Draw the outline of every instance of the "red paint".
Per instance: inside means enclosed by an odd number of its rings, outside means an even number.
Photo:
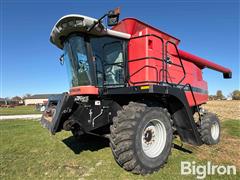
[[[228,73],[232,71],[229,69],[212,62],[202,58],[194,55],[182,50],[179,50],[180,57],[184,59],[194,63],[199,66],[199,67],[204,68],[206,67],[223,73]]]
[[[94,86],[79,86],[75,87],[72,87],[70,90],[70,95],[98,95],[99,93],[99,89]]]
[[[162,82],[167,81],[171,83],[178,83],[182,78],[184,74],[182,68],[174,65],[181,65],[179,57],[175,55],[177,55],[177,51],[175,47],[171,44],[166,45],[167,40],[173,43],[177,46],[180,42],[180,40],[151,26],[136,19],[132,18],[128,18],[123,20],[117,25],[113,27],[113,30],[124,32],[130,34],[132,38],[151,34],[152,36],[147,36],[139,38],[130,39],[128,49],[128,63],[130,79],[128,83],[132,86],[151,84],[158,84],[158,82]],[[225,73],[231,72],[231,70],[223,67],[207,60],[178,49],[179,54],[182,60],[186,73],[186,78],[181,82],[182,86],[188,83],[193,87],[196,87],[206,91],[208,90],[207,84],[202,77],[202,69],[206,67]],[[205,103],[208,99],[208,95],[204,93],[194,92],[195,97],[198,105]],[[190,91],[186,91],[186,95],[190,106],[195,106],[192,95]],[[165,59],[162,52],[164,52],[167,48],[167,55],[170,59],[173,64],[163,63],[162,59]],[[167,75],[160,70],[166,65],[168,69],[168,73]],[[153,35],[163,38],[163,46],[160,39],[154,36]],[[144,60],[135,60],[140,58]],[[142,82],[147,81],[149,82]]]
[[[139,36],[139,33],[141,30],[146,28],[152,31],[153,32],[157,33],[158,35],[164,39],[173,41],[176,45],[178,45],[180,41],[180,40],[175,37],[172,36],[160,30],[134,18],[128,18],[124,19],[111,29],[121,32],[124,32],[130,34],[132,37]]]

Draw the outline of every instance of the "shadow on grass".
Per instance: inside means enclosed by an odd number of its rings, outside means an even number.
[[[70,148],[75,154],[79,154],[83,151],[88,150],[93,151],[97,151],[106,147],[109,147],[109,140],[105,138],[92,135],[83,135],[78,138],[71,136],[63,140],[62,140],[64,144]]]

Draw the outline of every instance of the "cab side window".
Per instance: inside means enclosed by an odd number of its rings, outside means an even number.
[[[123,54],[122,43],[119,41],[113,41],[115,42],[111,42],[104,45],[104,56],[105,64],[104,62],[105,80],[105,84],[108,85],[123,84],[124,82],[124,77],[123,75],[124,71],[123,58]]]

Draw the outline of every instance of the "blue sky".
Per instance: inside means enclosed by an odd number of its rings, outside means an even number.
[[[204,77],[208,82],[210,94],[214,94],[220,88],[226,96],[235,89],[239,89],[239,39],[239,4],[237,0],[233,1],[229,0],[221,1],[206,0],[198,1],[169,1],[165,0],[161,1],[106,1],[62,0],[58,1],[50,0],[35,1],[25,0],[0,0],[1,4],[1,23],[0,27],[1,55],[1,90],[0,97],[11,97],[17,95],[21,96],[27,93],[35,94],[38,93],[59,93],[68,91],[69,85],[65,66],[60,65],[58,59],[62,52],[50,43],[49,37],[52,27],[61,16],[74,13],[86,15],[98,18],[107,11],[116,7],[121,7],[121,13],[120,18],[130,17],[134,17],[146,22],[180,39],[181,41],[179,48],[190,52],[199,56],[213,61],[224,66],[231,68],[233,72],[233,77],[231,80],[222,78],[222,74],[212,70],[204,69]]]

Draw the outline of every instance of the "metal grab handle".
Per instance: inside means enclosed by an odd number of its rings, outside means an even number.
[[[182,78],[176,85],[179,85],[184,80],[186,76],[186,72],[181,58],[177,47],[176,44],[170,41],[167,41],[165,45],[165,52],[166,50],[165,54],[165,58],[167,61],[168,55],[167,57],[168,53],[168,45],[169,43],[173,45],[175,48],[177,52],[177,54],[179,58],[182,69],[184,74]],[[166,66],[166,72],[165,70],[166,74],[166,81],[169,85],[170,83],[168,81],[167,75],[168,69],[167,63],[165,64]]]

